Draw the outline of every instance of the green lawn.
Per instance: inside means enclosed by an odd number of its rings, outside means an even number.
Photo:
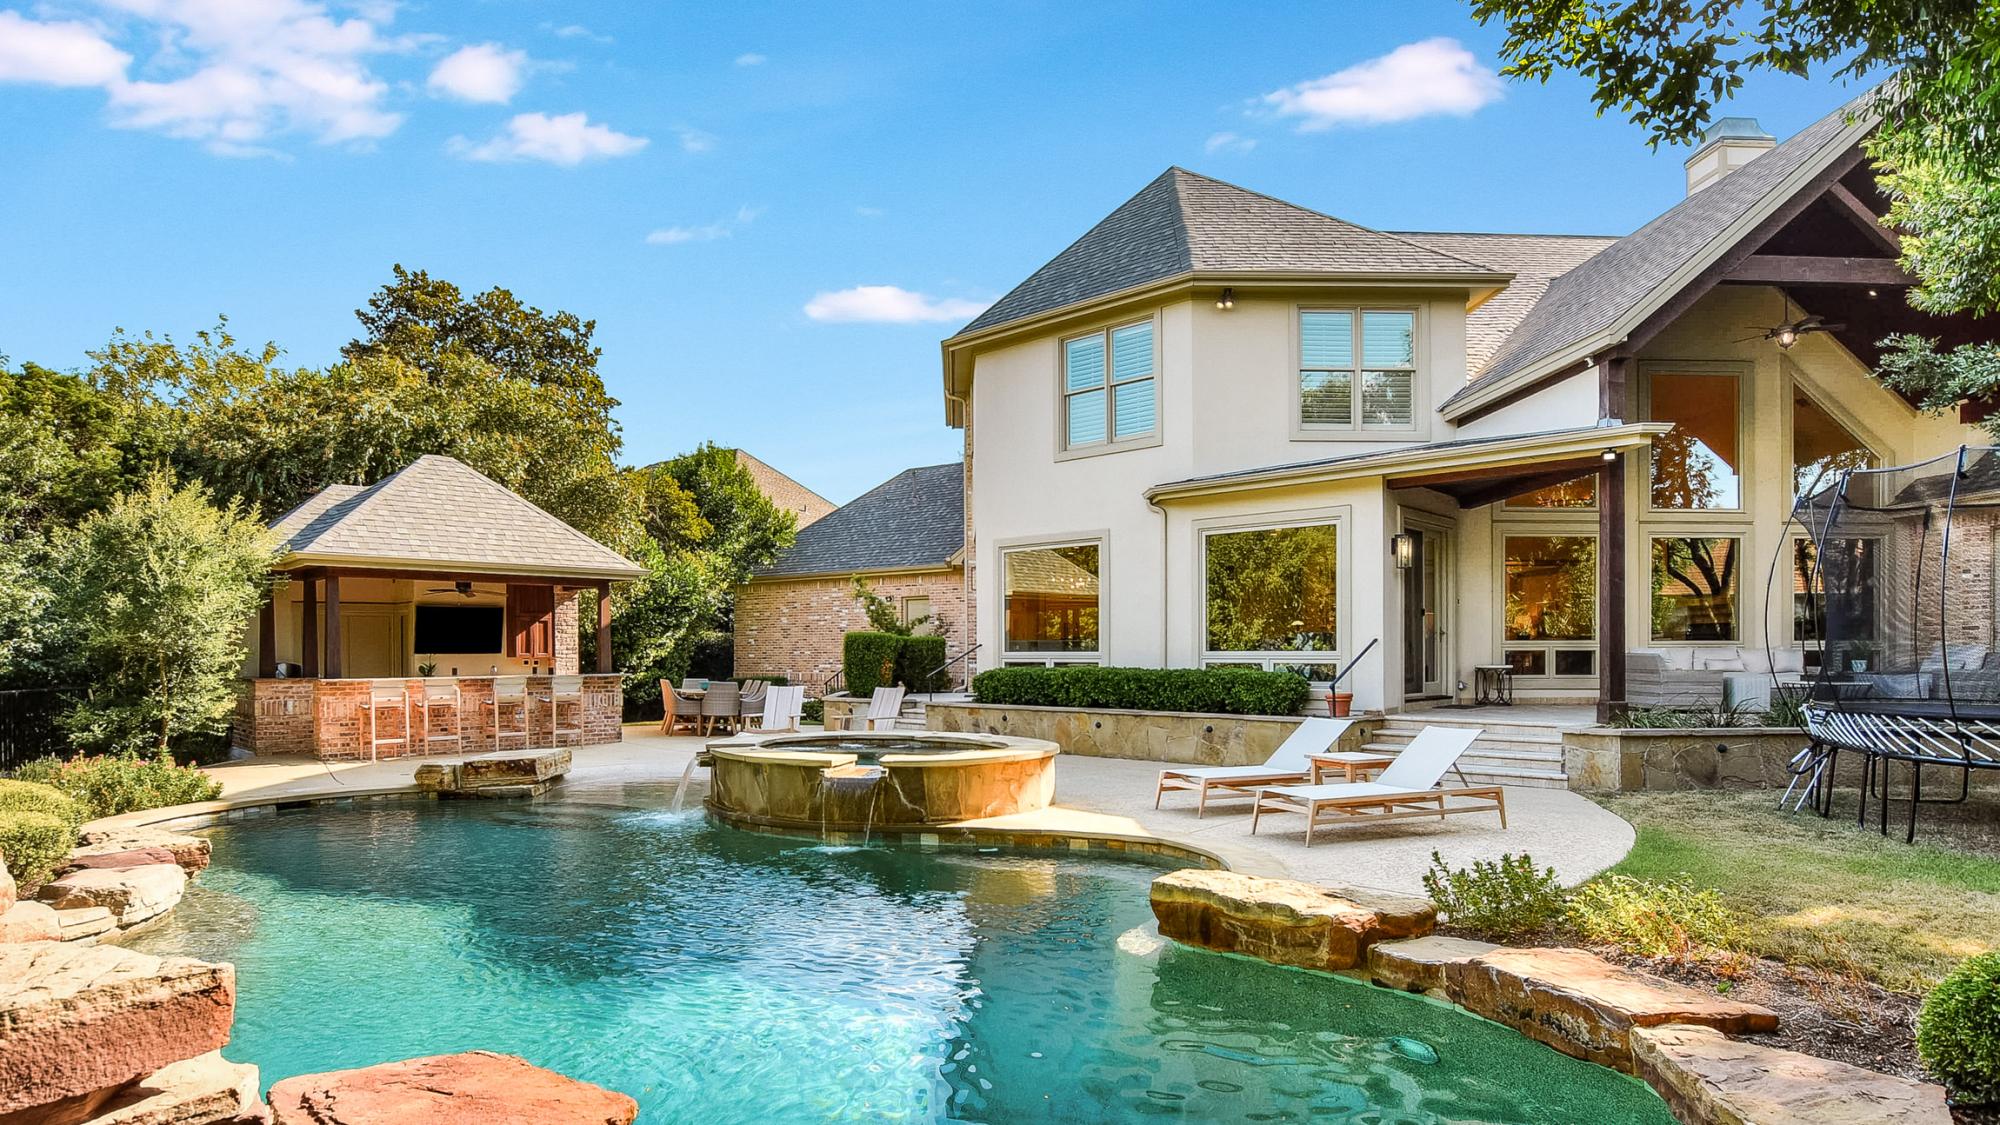
[[[1775,792],[1703,792],[1633,794],[1607,798],[1602,802],[1637,827],[1637,845],[1614,872],[1649,879],[1673,879],[1684,873],[1700,886],[1717,888],[1749,919],[1749,951],[1782,960],[1854,972],[1894,990],[1922,993],[1963,957],[2000,948],[2000,801],[1925,808],[1917,845],[1904,845],[1896,828],[1886,840],[1870,828],[1855,828],[1851,792],[1831,820],[1777,811]]]

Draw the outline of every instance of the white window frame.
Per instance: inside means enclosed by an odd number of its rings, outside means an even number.
[[[1325,440],[1377,434],[1414,434],[1423,431],[1428,394],[1423,372],[1427,366],[1425,352],[1425,310],[1421,305],[1357,303],[1353,304],[1299,304],[1292,307],[1290,330],[1290,411],[1290,431],[1295,440]],[[1412,349],[1410,373],[1411,418],[1407,425],[1373,424],[1362,420],[1364,371],[1401,371],[1405,368],[1372,368],[1365,365],[1363,351],[1363,321],[1367,313],[1402,313],[1411,316]],[[1346,313],[1352,316],[1353,346],[1351,368],[1309,368],[1304,364],[1302,318],[1308,313]],[[1303,376],[1306,371],[1343,371],[1350,376],[1350,419],[1344,423],[1306,423],[1303,417],[1304,395]]]
[[[999,578],[998,591],[997,638],[1000,666],[1050,666],[1070,664],[1102,664],[1109,645],[1108,579],[1109,569],[1108,533],[1099,532],[1067,538],[1034,538],[1006,540],[996,545],[996,567]],[[1094,545],[1098,552],[1097,647],[1095,651],[1070,651],[1056,652],[1013,649],[1009,647],[1007,612],[1007,556],[1012,553],[1040,549],[1053,549]]]
[[[1351,591],[1352,514],[1347,506],[1250,518],[1223,518],[1197,521],[1194,526],[1196,567],[1193,580],[1194,624],[1201,667],[1254,664],[1267,671],[1278,665],[1311,664],[1343,664],[1349,647]],[[1280,650],[1232,651],[1209,649],[1207,592],[1208,540],[1213,535],[1333,525],[1336,532],[1337,569],[1335,577],[1336,617],[1333,651],[1291,651]]]
[[[1063,460],[1161,445],[1163,427],[1161,375],[1162,359],[1162,327],[1159,314],[1122,318],[1087,331],[1067,334],[1056,340],[1056,412],[1057,460]],[[1112,333],[1140,324],[1149,325],[1152,348],[1151,373],[1144,379],[1112,381]],[[1149,432],[1128,438],[1117,437],[1115,388],[1149,380],[1153,385],[1153,425]],[[1103,382],[1093,388],[1072,392],[1068,386],[1067,354],[1069,342],[1094,336],[1102,339],[1104,355]],[[1101,391],[1105,395],[1106,438],[1098,441],[1077,443],[1070,440],[1068,402],[1074,395],[1088,393],[1093,390]]]

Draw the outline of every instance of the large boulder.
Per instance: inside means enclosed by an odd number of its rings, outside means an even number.
[[[1367,968],[1372,981],[1385,987],[1412,992],[1443,993],[1447,989],[1446,970],[1448,966],[1467,962],[1502,948],[1492,943],[1441,935],[1429,936],[1372,945],[1367,952]]]
[[[0,913],[0,943],[36,942],[61,940],[63,935],[58,913],[50,907],[42,903],[21,900]]]
[[[178,865],[179,859],[171,850],[158,846],[148,846],[117,851],[105,851],[73,852],[64,868],[64,872],[88,869],[119,869],[160,864],[171,864]]]
[[[117,919],[108,908],[100,907],[81,907],[54,912],[61,928],[62,940],[73,941],[96,936],[117,929]]]
[[[0,1119],[19,1113],[22,1121],[38,1119],[27,1112],[124,1085],[174,1063],[216,1051],[228,1041],[235,996],[234,967],[182,958],[163,959],[112,946],[38,942],[24,945],[0,945],[0,1077]]]
[[[181,867],[172,862],[127,868],[87,869],[72,872],[44,885],[38,893],[38,898],[59,910],[103,907],[111,911],[121,927],[130,927],[164,913],[177,905],[185,891],[189,879]]]
[[[1786,1050],[1731,1039],[1708,1027],[1672,1025],[1656,1028],[1636,1028],[1630,1035],[1636,1074],[1658,1092],[1681,1121],[1702,1125],[1950,1125],[1952,1118],[1943,1088]]]
[[[4,912],[17,901],[17,889],[15,881],[6,867],[4,854],[0,854],[0,912]]]
[[[1612,964],[1584,950],[1560,948],[1502,949],[1467,960],[1445,963],[1446,992],[1452,1000],[1478,1014],[1507,1025],[1572,1056],[1629,1072],[1632,1068],[1630,1034],[1634,1028],[1693,1023],[1731,1034],[1776,1030],[1777,1014],[1759,1006],[1727,999]]]
[[[457,1054],[423,1057],[358,1069],[295,1077],[278,1082],[269,1093],[276,1125],[441,1125],[450,1121],[488,1125],[630,1125],[639,1109],[630,1097],[539,1068],[517,1057],[482,1050]]]
[[[259,1071],[255,1065],[230,1063],[214,1051],[194,1058],[174,1063],[125,1085],[33,1111],[34,1125],[268,1125],[270,1117],[259,1091]],[[14,1125],[1,1118],[0,1125]]]
[[[1277,963],[1329,971],[1349,969],[1361,964],[1368,948],[1376,942],[1428,934],[1435,923],[1435,908],[1425,900],[1346,888],[1335,888],[1219,870],[1189,869],[1170,873],[1153,881],[1150,897],[1161,935],[1184,943],[1224,952],[1238,953]]]
[[[191,878],[209,865],[213,844],[207,838],[172,832],[161,828],[140,827],[82,831],[80,846],[72,852],[71,860],[73,864],[83,857],[159,847],[172,853],[175,860]]]

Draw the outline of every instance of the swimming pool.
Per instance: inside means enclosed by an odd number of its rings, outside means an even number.
[[[135,942],[142,950],[235,961],[240,994],[229,1058],[259,1064],[265,1086],[291,1075],[477,1047],[504,1051],[637,1097],[644,1122],[1309,1120],[1327,1122],[1670,1123],[1665,1106],[1643,1086],[1446,1007],[1363,984],[1169,945],[1154,935],[1145,891],[1160,869],[1132,862],[993,852],[833,848],[713,826],[698,812],[669,812],[670,786],[575,782],[536,802],[381,802],[306,809],[214,829],[215,862],[169,922]]]

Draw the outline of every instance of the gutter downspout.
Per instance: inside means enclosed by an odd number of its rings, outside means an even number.
[[[1167,511],[1156,501],[1148,496],[1147,503],[1160,517],[1162,555],[1161,553],[1160,585],[1162,601],[1160,612],[1161,665],[1163,669],[1171,667],[1168,646],[1169,629],[1167,612],[1170,601],[1168,571],[1169,518]]]

